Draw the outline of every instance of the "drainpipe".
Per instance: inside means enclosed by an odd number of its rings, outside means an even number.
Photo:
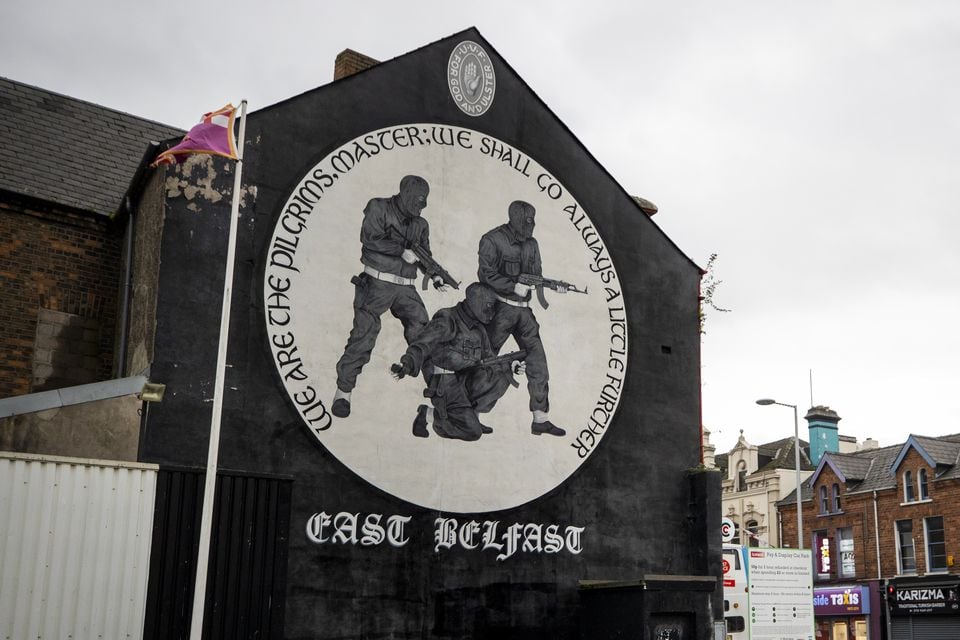
[[[879,537],[878,516],[878,506],[877,508],[878,497],[877,490],[873,490],[873,509],[875,533],[875,546],[877,570],[877,580],[879,581],[882,577]]]
[[[135,212],[131,205],[130,196],[124,196],[124,207],[128,214],[128,218],[125,237],[124,284],[123,283],[120,316],[120,334],[118,343],[119,359],[117,376],[125,376],[127,365],[127,346],[129,330],[129,306],[132,295],[132,264],[134,240]]]
[[[879,538],[878,511],[878,493],[875,489],[872,493],[874,518],[876,554],[877,562],[877,580],[880,584],[882,577]],[[888,589],[889,583],[889,579],[882,579],[884,597],[880,600],[884,603],[884,617],[886,629],[886,637],[892,640],[892,629],[890,612],[889,593]]]

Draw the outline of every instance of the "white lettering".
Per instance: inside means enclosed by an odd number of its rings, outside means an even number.
[[[407,544],[409,539],[406,535],[405,525],[411,520],[410,516],[393,515],[388,519],[387,532],[387,540],[389,544],[395,547],[401,547]]]
[[[553,554],[566,550],[572,554],[581,554],[584,527],[534,523],[513,523],[501,528],[500,521],[459,521],[453,518],[438,517],[434,521],[434,553],[457,547],[469,551],[495,551],[497,561],[504,561],[518,554],[542,553]],[[412,520],[410,516],[340,512],[332,515],[325,512],[318,512],[306,519],[305,533],[309,541],[315,544],[335,544],[368,547],[379,546],[385,542],[394,547],[404,547],[409,541],[406,525]],[[841,596],[832,596],[854,604],[858,602],[858,594],[845,594]],[[900,592],[897,598],[904,599],[906,593],[917,593],[920,589],[912,592]]]
[[[438,552],[442,549],[449,549],[457,543],[457,523],[456,519],[438,518],[435,521],[436,527],[434,533],[434,538],[435,544],[434,551]]]

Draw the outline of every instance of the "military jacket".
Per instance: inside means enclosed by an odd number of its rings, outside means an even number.
[[[489,286],[500,296],[510,300],[523,301],[530,299],[530,294],[523,298],[516,295],[514,288],[520,274],[542,275],[541,257],[536,239],[520,240],[509,224],[504,224],[488,232],[481,238],[478,254],[479,267],[478,272],[479,281]]]
[[[494,356],[486,328],[467,311],[465,303],[461,302],[454,307],[442,309],[436,312],[431,320],[420,332],[415,340],[407,349],[407,354],[413,358],[417,372],[421,369],[424,361],[429,357],[433,365],[452,371],[458,371],[476,364],[482,359]]]
[[[390,198],[375,198],[370,200],[364,210],[364,217],[361,229],[361,262],[365,265],[377,270],[406,278],[415,278],[417,274],[417,264],[406,263],[401,257],[406,243],[389,235],[388,229],[391,225],[400,232],[407,242],[417,242],[430,253],[429,238],[429,225],[423,217],[407,217],[401,210],[397,201],[397,195]]]

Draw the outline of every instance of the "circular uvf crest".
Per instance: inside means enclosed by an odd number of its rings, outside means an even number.
[[[459,108],[465,113],[472,116],[482,116],[491,106],[495,95],[496,79],[492,62],[484,49],[478,44],[471,41],[463,41],[457,45],[451,53],[448,63],[447,76],[450,93]]]
[[[480,513],[512,508],[539,498],[567,480],[598,447],[616,412],[626,374],[627,348],[626,318],[618,275],[598,230],[565,185],[521,149],[475,130],[431,123],[411,123],[368,132],[340,146],[302,174],[281,206],[267,250],[263,284],[265,326],[276,373],[293,407],[318,442],[354,473],[389,494],[426,508],[455,513]]]

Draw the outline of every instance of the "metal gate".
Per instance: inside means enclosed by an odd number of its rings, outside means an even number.
[[[912,616],[908,617],[892,617],[891,622],[891,630],[892,640],[948,640],[960,638],[960,616]]]
[[[282,639],[292,479],[220,472],[217,476],[203,638],[211,640]],[[153,539],[148,587],[144,640],[185,639],[189,637],[200,523],[204,476],[203,471],[160,468],[157,484]]]

